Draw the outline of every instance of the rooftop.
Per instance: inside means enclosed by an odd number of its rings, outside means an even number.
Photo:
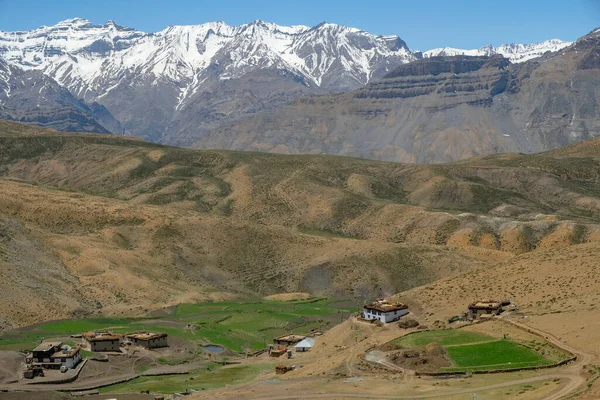
[[[501,307],[502,305],[500,301],[492,300],[487,300],[485,301],[477,301],[469,305],[470,310],[471,309],[497,309]]]
[[[382,312],[390,312],[392,311],[408,309],[408,306],[402,303],[395,302],[391,302],[386,300],[377,300],[363,307],[366,309],[370,309]]]
[[[72,348],[69,351],[63,350],[52,355],[51,357],[52,359],[63,358],[69,358],[73,357],[78,353],[80,352],[81,348],[77,346]]]
[[[305,335],[289,334],[291,335],[286,335],[275,338],[276,341],[295,342],[299,342],[305,339],[306,337]]]
[[[87,332],[82,334],[83,338],[89,342],[93,342],[110,341],[119,340],[119,336],[109,332],[100,332],[90,331],[92,332]]]
[[[51,350],[55,347],[59,347],[62,346],[62,342],[42,342],[42,343],[38,345],[35,349],[32,350],[35,352],[47,352]]]
[[[168,335],[167,333],[162,333],[146,331],[139,331],[134,333],[127,334],[124,336],[131,339],[140,340],[146,340],[157,339],[165,337],[169,336]]]
[[[315,339],[313,338],[307,338],[296,344],[296,347],[313,347],[315,342]]]

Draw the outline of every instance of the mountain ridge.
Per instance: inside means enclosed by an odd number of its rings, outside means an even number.
[[[28,31],[0,32],[0,57],[15,67],[27,71],[38,71],[49,77],[87,104],[101,104],[108,112],[101,112],[96,123],[115,133],[131,135],[157,142],[181,146],[190,146],[207,133],[228,122],[264,111],[278,109],[301,96],[343,92],[359,88],[382,77],[399,66],[424,57],[420,52],[412,51],[399,36],[375,35],[360,29],[324,22],[312,27],[301,25],[287,27],[259,20],[237,26],[230,26],[222,22],[210,22],[198,25],[173,25],[154,33],[148,33],[120,25],[111,20],[97,26],[87,19],[75,18]],[[45,125],[45,119],[39,118],[38,124]],[[36,97],[34,90],[29,90],[31,96]],[[78,130],[88,130],[85,124]]]
[[[461,49],[449,47],[437,48],[431,49],[424,52],[422,56],[426,58],[440,56],[454,56],[458,55],[477,56],[490,56],[499,54],[510,60],[513,63],[519,63],[540,57],[547,52],[556,52],[573,44],[574,42],[563,41],[559,39],[551,39],[545,41],[528,44],[513,43],[497,46],[489,45],[476,49]]]
[[[336,154],[389,161],[419,163],[440,163],[493,153],[512,152],[534,153],[554,149],[600,135],[600,82],[598,75],[600,68],[600,35],[595,31],[581,38],[570,46],[528,61],[514,64],[499,54],[491,56],[453,56],[424,58],[398,67],[380,80],[372,82],[357,90],[340,94],[299,98],[294,102],[276,110],[260,112],[225,124],[201,136],[193,147],[200,148],[221,148],[276,152],[287,154]]]

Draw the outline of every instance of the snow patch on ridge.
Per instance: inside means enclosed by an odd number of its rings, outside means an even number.
[[[524,62],[541,56],[547,52],[555,52],[571,45],[573,42],[567,42],[557,39],[552,39],[543,42],[528,44],[507,44],[496,47],[491,45],[483,47],[479,49],[459,49],[448,47],[440,48],[429,50],[423,53],[424,58],[439,56],[454,56],[458,55],[475,56],[489,56],[499,54],[507,58],[514,63]]]
[[[230,26],[222,22],[211,22],[199,25],[170,26],[157,33],[147,33],[120,26],[111,21],[101,25],[94,25],[88,20],[77,18],[59,22],[55,25],[24,32],[0,32],[0,57],[23,69],[41,70],[79,97],[100,98],[118,86],[124,76],[157,82],[164,80],[173,82],[181,92],[177,107],[181,107],[187,97],[198,90],[210,68],[216,69],[220,79],[234,79],[254,70],[270,68],[286,70],[303,77],[308,84],[322,86],[326,79],[335,80],[341,75],[361,85],[369,82],[382,60],[392,60],[395,65],[416,60],[418,56],[409,50],[397,36],[376,36],[358,29],[324,22],[312,28],[304,25],[284,26],[258,20],[241,26]]]

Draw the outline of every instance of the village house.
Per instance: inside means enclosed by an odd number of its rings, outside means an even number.
[[[75,368],[82,359],[81,352],[81,347],[77,346],[72,348],[67,347],[63,348],[58,352],[54,353],[51,357],[54,362],[71,369]]]
[[[493,300],[488,300],[486,301],[478,301],[473,303],[469,305],[468,310],[468,316],[473,319],[492,317],[499,314],[503,311],[502,306],[502,302]]]
[[[120,352],[120,337],[109,332],[87,332],[82,334],[82,336],[89,345],[92,352]]]
[[[307,338],[307,336],[303,335],[289,334],[291,335],[286,335],[275,338],[274,339],[274,343],[278,345],[289,346],[295,345],[296,344]]]
[[[62,342],[41,342],[37,347],[32,350],[32,363],[52,363],[52,355],[60,350],[62,346]]]
[[[43,342],[32,351],[31,360],[31,367],[40,367],[48,369],[60,369],[62,366],[70,369],[74,368],[82,359],[81,352],[81,348],[78,346],[72,348],[69,346],[63,346],[61,342]]]
[[[132,344],[137,345],[144,347],[148,349],[159,348],[168,346],[168,340],[167,342],[168,334],[166,333],[158,333],[146,331],[139,331],[134,333],[125,335],[127,339],[131,340]]]
[[[403,316],[408,314],[408,306],[401,303],[391,302],[384,300],[378,300],[364,306],[363,313],[363,318],[367,320],[378,320],[383,323],[390,323],[399,320]]]

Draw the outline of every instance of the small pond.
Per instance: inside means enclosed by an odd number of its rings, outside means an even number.
[[[220,353],[224,351],[225,350],[223,347],[215,345],[209,345],[205,346],[201,346],[202,349],[208,352],[215,353]]]

